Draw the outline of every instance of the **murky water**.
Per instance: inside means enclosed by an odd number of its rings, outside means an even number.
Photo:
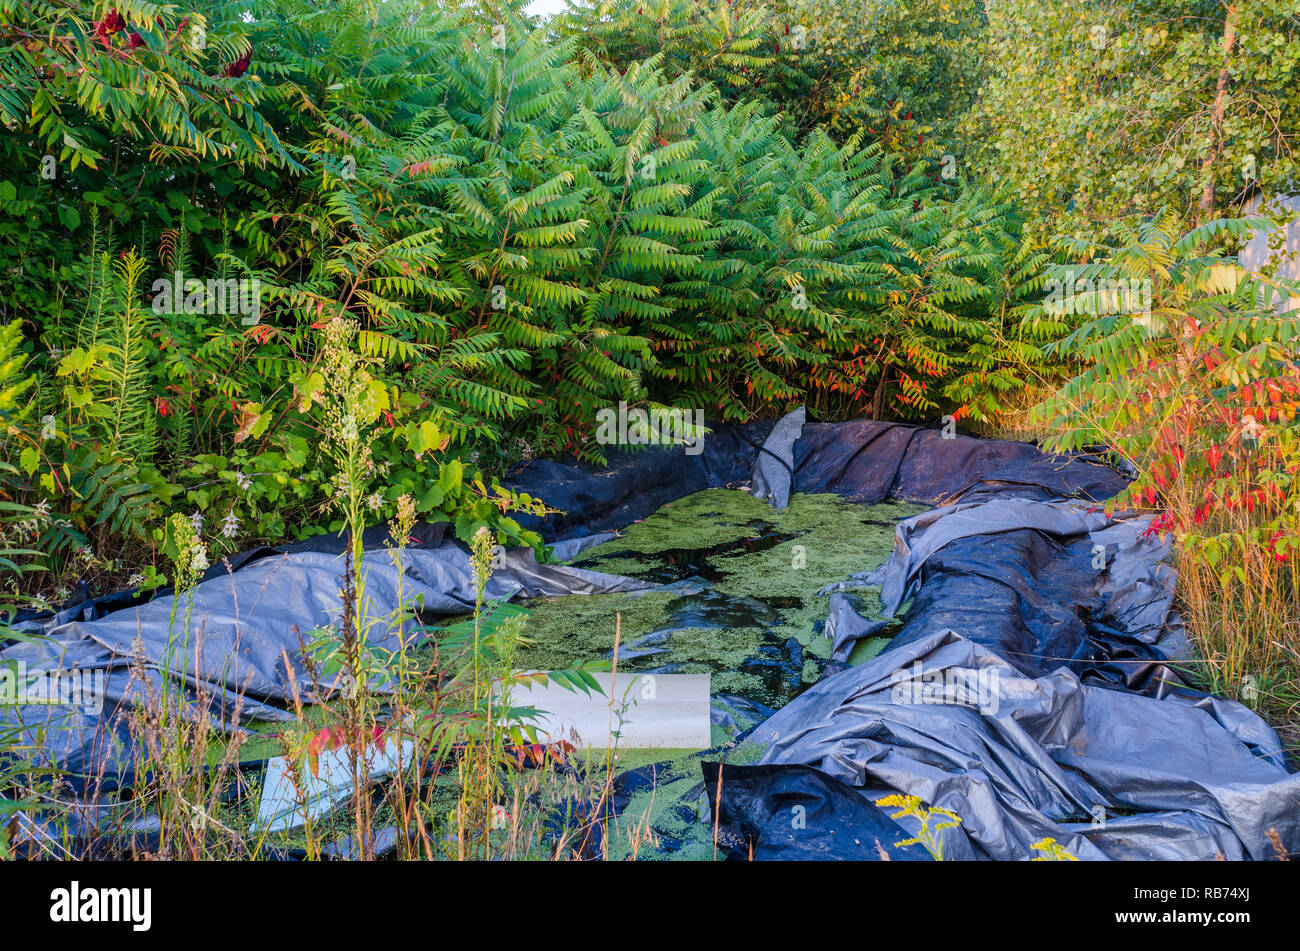
[[[742,491],[718,489],[702,492],[669,504],[641,522],[629,526],[620,537],[584,552],[574,565],[654,582],[665,586],[645,593],[563,597],[526,602],[529,645],[516,655],[520,665],[549,670],[586,659],[614,657],[616,618],[619,626],[618,668],[651,673],[711,673],[714,695],[729,694],[770,709],[780,707],[819,676],[831,651],[821,630],[829,599],[816,593],[825,585],[881,564],[892,549],[894,524],[921,509],[905,504],[857,505],[830,495],[792,497],[789,508],[780,512]],[[878,610],[878,590],[864,587],[853,592],[866,612]]]

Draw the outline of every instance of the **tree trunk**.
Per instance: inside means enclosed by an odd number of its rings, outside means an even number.
[[[1226,7],[1223,38],[1221,45],[1224,56],[1224,63],[1217,80],[1216,91],[1211,113],[1213,131],[1211,144],[1202,163],[1202,175],[1204,182],[1200,203],[1203,221],[1210,217],[1214,208],[1215,180],[1214,165],[1222,151],[1222,135],[1221,128],[1227,101],[1229,78],[1229,65],[1236,42],[1236,25],[1237,7],[1234,2]]]

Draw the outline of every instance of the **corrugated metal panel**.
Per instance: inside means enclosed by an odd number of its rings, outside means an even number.
[[[1300,217],[1282,229],[1286,234],[1284,247],[1273,252],[1269,250],[1269,232],[1260,231],[1240,253],[1239,259],[1243,266],[1256,273],[1262,272],[1271,262],[1282,262],[1278,277],[1287,280],[1300,280]],[[1245,203],[1244,210],[1248,215],[1261,211],[1275,214],[1282,211],[1300,212],[1300,194],[1270,199],[1261,193],[1257,193]],[[1300,308],[1300,298],[1291,297],[1278,309],[1284,312]]]

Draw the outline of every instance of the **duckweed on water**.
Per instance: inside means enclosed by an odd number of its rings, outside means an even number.
[[[608,858],[616,860],[632,858],[646,859],[709,860],[722,855],[713,848],[711,827],[703,819],[708,815],[706,799],[711,795],[702,782],[700,762],[707,758],[741,766],[757,762],[764,750],[758,743],[740,742],[703,753],[696,751],[681,751],[671,756],[655,758],[653,765],[641,769],[641,781],[632,788],[629,799],[612,826],[608,840]]]
[[[540,599],[529,604],[528,645],[517,658],[530,668],[553,669],[611,654],[616,614],[621,615],[620,668],[712,674],[714,693],[735,693],[771,706],[781,706],[804,684],[816,680],[830,651],[830,642],[819,632],[830,598],[816,594],[824,585],[882,564],[893,547],[893,524],[923,509],[900,502],[865,507],[831,495],[794,495],[783,512],[741,491],[714,488],[668,504],[643,521],[630,526],[617,538],[584,552],[576,566],[670,584],[666,588],[638,594],[616,594]],[[878,590],[865,587],[856,590],[862,611],[873,612],[879,609]],[[855,660],[880,647],[869,644]]]

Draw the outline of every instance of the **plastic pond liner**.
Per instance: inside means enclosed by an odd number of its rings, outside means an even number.
[[[1194,690],[1177,669],[1189,653],[1173,603],[1176,576],[1146,516],[1106,516],[1099,504],[1126,483],[1099,453],[1052,457],[1027,444],[974,439],[884,422],[808,423],[801,409],[776,423],[713,427],[700,452],[676,447],[614,452],[604,469],[551,459],[525,464],[502,481],[563,511],[532,523],[553,547],[555,560],[540,565],[528,550],[510,550],[488,586],[495,618],[524,613],[529,643],[515,660],[542,670],[611,654],[618,615],[620,670],[711,674],[714,750],[622,752],[609,834],[590,854],[613,857],[927,859],[1023,859],[1038,856],[1047,839],[1077,858],[1260,859],[1300,851],[1300,778],[1289,770],[1275,732],[1243,705]],[[25,625],[48,639],[0,650],[0,661],[42,671],[94,673],[102,687],[103,709],[30,703],[0,708],[0,724],[23,732],[33,760],[67,770],[72,794],[129,784],[130,738],[124,720],[143,695],[131,672],[144,662],[154,683],[223,698],[211,712],[221,725],[291,721],[292,685],[306,680],[296,634],[337,620],[340,538],[249,552],[195,588],[190,652],[178,663],[169,654],[170,595],[87,600]],[[398,566],[382,548],[383,528],[367,539],[367,590],[377,617],[391,613],[400,569],[405,595],[422,599],[425,614],[412,630],[455,625],[475,601],[468,553],[441,525],[430,525]],[[914,797],[954,818],[919,848],[920,817],[879,801],[890,796]]]

